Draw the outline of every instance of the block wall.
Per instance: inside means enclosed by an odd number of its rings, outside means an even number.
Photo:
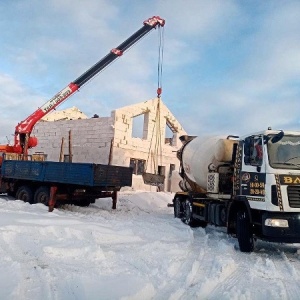
[[[37,152],[43,152],[47,154],[47,160],[54,161],[58,161],[59,159],[62,140],[64,137],[64,154],[69,155],[69,131],[71,131],[71,142],[72,146],[73,162],[84,162],[106,164],[108,163],[111,144],[114,135],[113,120],[111,117],[105,117],[103,118],[98,118],[47,122],[41,122],[36,125],[32,134],[38,138],[38,146],[30,150],[30,154]]]

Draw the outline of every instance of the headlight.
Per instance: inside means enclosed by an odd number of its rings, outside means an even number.
[[[287,228],[289,227],[288,222],[288,220],[282,219],[266,219],[265,222],[265,226],[276,227],[282,227]]]

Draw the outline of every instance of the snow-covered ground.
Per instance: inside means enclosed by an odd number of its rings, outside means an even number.
[[[282,245],[258,242],[254,253],[248,254],[238,252],[236,239],[227,236],[223,231],[211,227],[191,229],[173,216],[172,208],[167,208],[167,203],[171,203],[172,195],[166,193],[124,192],[119,194],[118,210],[111,210],[111,199],[100,199],[94,204],[86,208],[67,206],[48,214],[47,207],[39,204],[35,205],[10,200],[5,197],[0,197],[0,299],[138,299],[273,299],[300,299],[300,245]]]

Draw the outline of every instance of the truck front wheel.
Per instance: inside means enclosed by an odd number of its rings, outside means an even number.
[[[33,201],[33,193],[31,189],[28,186],[24,185],[25,186],[20,186],[17,190],[16,195],[16,199],[23,200],[21,201],[27,202],[31,204]]]
[[[34,203],[41,203],[47,206],[48,206],[50,195],[50,191],[48,187],[42,186],[37,189],[34,196]]]
[[[239,246],[241,252],[252,252],[254,248],[254,243],[253,234],[251,228],[251,226],[248,214],[246,211],[240,210],[242,211],[238,211],[237,216],[236,222],[237,228],[237,235]]]

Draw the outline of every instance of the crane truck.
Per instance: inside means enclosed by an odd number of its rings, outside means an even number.
[[[241,137],[231,135],[227,136],[214,136],[208,137],[182,136],[181,140],[183,144],[177,155],[180,162],[180,174],[182,178],[179,184],[181,191],[176,193],[173,199],[174,216],[190,226],[200,226],[204,227],[209,224],[226,228],[227,233],[237,238],[239,246],[241,252],[252,252],[255,246],[254,242],[259,239],[271,242],[288,243],[300,243],[300,132],[267,129],[267,130]]]
[[[36,123],[47,114],[52,111],[77,91],[85,84],[153,29],[159,28],[164,26],[165,20],[156,15],[143,22],[143,26],[117,47],[113,49],[104,57],[80,76],[69,84],[43,105],[16,126],[13,145],[0,145],[0,164],[1,172],[0,185],[1,191],[6,193],[18,199],[26,201],[30,203],[43,203],[49,205],[49,211],[53,210],[57,200],[62,200],[66,203],[78,203],[82,205],[88,204],[97,198],[111,196],[113,200],[113,208],[116,208],[116,193],[121,187],[131,185],[132,181],[132,172],[131,168],[116,166],[85,163],[70,163],[43,161],[33,161],[28,153],[28,149],[36,146],[38,141],[31,133]]]

